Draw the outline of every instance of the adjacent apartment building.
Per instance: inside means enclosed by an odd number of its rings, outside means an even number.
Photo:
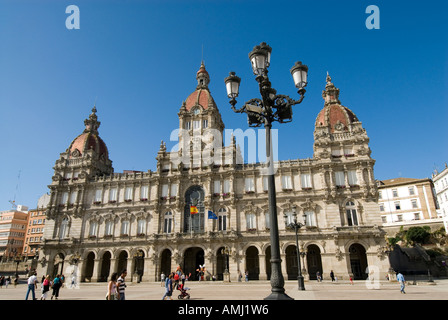
[[[423,225],[428,224],[435,227],[441,224],[442,222],[437,213],[437,202],[435,197],[433,181],[428,178],[424,179],[402,178],[395,178],[393,179],[378,181],[378,187],[379,197],[378,201],[383,227],[387,230],[394,232],[398,231],[401,226],[409,227],[415,225]]]
[[[28,217],[28,208],[20,205],[16,209],[4,211],[0,211],[0,256],[2,261],[7,261],[13,259],[21,254],[23,250],[24,241]]]
[[[441,172],[435,171],[432,176],[434,184],[435,190],[436,195],[439,206],[439,215],[443,220],[445,229],[448,233],[448,166],[445,162],[445,168]]]

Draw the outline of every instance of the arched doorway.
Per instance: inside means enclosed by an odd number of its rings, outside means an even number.
[[[259,278],[259,254],[258,249],[254,246],[250,246],[246,251],[246,270],[244,271],[247,271],[249,276],[249,280],[258,280]]]
[[[204,265],[204,249],[197,247],[193,247],[187,249],[184,254],[184,258],[183,269],[184,273],[189,276],[189,280],[199,280],[199,272],[197,271],[200,267],[200,266]],[[206,268],[211,266],[205,266]]]
[[[222,251],[225,248],[223,247],[222,247],[217,250],[216,257],[217,261],[216,266],[216,275],[218,280],[222,280],[224,279],[223,275],[226,268],[227,261],[226,260],[226,255],[223,254]]]
[[[99,282],[106,282],[109,276],[110,271],[111,259],[111,253],[108,251],[103,254],[103,256],[101,266],[101,270],[100,277],[98,281]]]
[[[298,270],[297,251],[296,246],[292,245],[291,245],[286,248],[285,252],[286,258],[286,266],[288,278],[288,280],[296,280],[298,276]]]
[[[117,267],[117,271],[120,275],[123,270],[127,269],[127,264],[128,254],[125,250],[121,251],[118,257]]]
[[[204,198],[205,194],[203,188],[196,185],[197,186],[192,186],[186,191],[185,196],[184,219],[184,232],[189,233],[200,233],[204,232],[205,220],[204,221],[205,213]],[[198,212],[192,215],[190,210],[191,206],[195,206],[197,208]]]
[[[81,279],[81,281],[85,282],[86,281],[90,282],[92,279],[94,267],[95,256],[94,252],[90,252],[87,256],[85,260],[85,263],[84,274]]]
[[[53,274],[53,279],[57,274],[61,275],[64,269],[63,270],[64,264],[64,256],[62,253],[58,253],[55,257],[54,259]]]
[[[162,252],[161,257],[161,262],[160,273],[162,273],[163,272],[167,277],[171,271],[171,251],[168,249],[166,249]]]
[[[142,279],[144,272],[144,261],[145,255],[143,251],[143,250],[140,249],[136,251],[133,256],[134,261],[134,276],[136,277],[137,283],[140,283]]]
[[[307,247],[306,259],[307,257],[307,267],[309,275],[310,280],[317,280],[317,272],[320,272],[321,275],[323,275],[322,263],[321,258],[321,253],[319,247],[316,245],[312,244]]]
[[[353,275],[354,280],[363,280],[367,279],[368,273],[367,275],[366,270],[368,265],[367,262],[366,249],[361,245],[356,243],[351,245],[349,249],[350,263],[351,271]]]

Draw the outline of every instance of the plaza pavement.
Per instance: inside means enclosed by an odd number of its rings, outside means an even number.
[[[406,294],[401,294],[397,282],[380,281],[373,284],[363,281],[355,281],[352,286],[349,282],[341,281],[334,283],[327,281],[320,282],[312,281],[305,282],[305,291],[299,291],[297,281],[285,281],[285,293],[296,300],[421,300],[448,300],[448,279],[436,280],[433,285],[426,282],[418,282],[413,285],[411,280],[406,287]],[[271,293],[271,286],[269,281],[257,281],[224,283],[220,281],[205,281],[201,282],[195,281],[190,282],[186,281],[186,286],[190,288],[191,301],[222,300],[262,300]],[[70,288],[70,283],[60,290],[59,300],[105,300],[107,283],[81,283],[78,288]],[[126,300],[161,300],[165,290],[160,283],[128,283],[126,290]],[[10,285],[6,289],[4,285],[0,290],[0,300],[24,300],[28,286],[24,283],[20,283],[17,287]],[[37,299],[41,296],[39,283],[36,293]],[[174,290],[173,299],[177,300],[178,291]]]

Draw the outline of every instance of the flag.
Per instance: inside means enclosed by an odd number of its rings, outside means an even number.
[[[198,212],[198,210],[196,206],[190,206],[190,213],[193,214],[197,214]]]
[[[218,219],[218,216],[217,218],[216,214],[209,210],[208,213],[208,219]]]

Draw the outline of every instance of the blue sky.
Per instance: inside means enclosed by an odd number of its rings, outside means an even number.
[[[314,122],[323,105],[322,93],[327,70],[339,89],[341,103],[354,111],[367,131],[375,164],[375,178],[382,180],[397,177],[428,178],[436,167],[441,169],[448,160],[447,140],[448,108],[448,49],[446,16],[448,7],[447,1],[350,0],[282,1],[247,0],[133,1],[54,1],[0,1],[0,197],[0,211],[11,208],[9,200],[35,208],[39,197],[47,192],[53,173],[52,167],[59,156],[84,129],[83,121],[87,118],[95,101],[101,123],[100,135],[107,145],[115,171],[156,169],[155,156],[163,139],[169,149],[176,143],[169,141],[170,133],[178,127],[178,112],[182,103],[196,87],[195,75],[203,58],[211,79],[209,87],[228,129],[248,129],[245,116],[231,112],[226,96],[224,79],[231,70],[242,78],[239,103],[259,96],[257,84],[251,70],[248,54],[254,46],[265,40],[273,49],[269,74],[273,86],[279,93],[297,97],[289,70],[299,60],[309,66],[309,82],[304,102],[294,107],[293,123],[273,126],[279,130],[279,159],[312,158]],[[80,30],[67,30],[65,8],[71,4],[78,5],[80,12]],[[366,29],[366,7],[372,4],[380,8],[380,30]]]

